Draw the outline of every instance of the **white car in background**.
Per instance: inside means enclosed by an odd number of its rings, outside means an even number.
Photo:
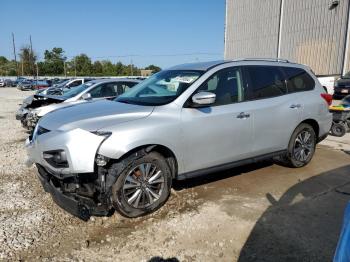
[[[0,87],[5,87],[6,86],[5,81],[5,80],[0,78]]]
[[[72,106],[76,104],[102,99],[113,99],[120,95],[132,87],[140,82],[140,80],[134,79],[125,79],[121,78],[119,79],[111,79],[93,80],[73,88],[65,90],[61,96],[39,95],[35,95],[33,100],[28,104],[23,104],[17,113],[16,118],[21,121],[23,126],[29,130],[32,131],[39,119],[48,113],[55,110],[69,106]]]

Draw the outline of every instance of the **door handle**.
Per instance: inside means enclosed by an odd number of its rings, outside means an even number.
[[[237,118],[241,119],[245,119],[250,117],[250,114],[249,113],[241,112],[241,113],[237,115]]]
[[[301,104],[293,104],[289,106],[291,107],[289,108],[296,109],[297,109],[301,107]]]

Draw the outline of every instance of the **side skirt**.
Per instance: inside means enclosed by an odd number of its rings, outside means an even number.
[[[175,178],[178,180],[184,180],[196,177],[226,170],[239,166],[255,163],[261,161],[285,154],[287,153],[287,150],[282,150],[275,152],[266,154],[259,156],[254,157],[247,159],[237,161],[220,165],[212,167],[202,169],[180,174]]]

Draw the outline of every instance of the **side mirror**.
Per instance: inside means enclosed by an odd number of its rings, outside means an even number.
[[[209,92],[200,92],[192,96],[192,102],[196,105],[204,106],[213,104],[214,103],[215,103],[216,98],[216,94]]]
[[[90,93],[84,93],[81,98],[84,100],[91,100],[92,98]]]

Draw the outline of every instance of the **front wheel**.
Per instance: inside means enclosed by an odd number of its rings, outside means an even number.
[[[297,168],[302,167],[308,164],[311,160],[314,154],[316,145],[316,135],[314,130],[311,125],[304,123],[298,126],[294,131],[289,142],[287,155],[285,161],[288,166]]]
[[[119,174],[117,174],[117,179],[112,188],[112,201],[115,208],[123,215],[130,218],[142,216],[153,212],[162,206],[168,198],[171,190],[171,186],[172,178],[170,169],[164,157],[160,154],[156,152],[151,152],[136,160],[126,159],[126,168]]]

